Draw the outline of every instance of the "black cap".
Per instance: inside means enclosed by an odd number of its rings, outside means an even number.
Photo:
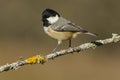
[[[48,18],[49,17],[58,15],[60,18],[60,14],[57,12],[51,9],[48,8],[46,9],[42,12],[42,18]]]

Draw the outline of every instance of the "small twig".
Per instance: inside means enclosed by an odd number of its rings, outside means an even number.
[[[24,60],[20,60],[16,62],[10,63],[12,64],[8,64],[1,66],[0,67],[0,73],[6,71],[12,70],[12,69],[16,70],[17,69],[21,66],[29,64],[40,64],[41,63],[42,64],[51,59],[53,59],[60,56],[73,53],[76,52],[78,52],[89,49],[90,48],[91,48],[95,49],[96,47],[104,45],[104,44],[115,43],[120,41],[120,35],[116,34],[113,33],[112,36],[112,38],[108,38],[103,40],[98,40],[87,43],[82,44],[79,46],[72,48],[68,48],[70,49],[63,50],[49,54],[45,56],[38,55],[34,56],[31,57]]]

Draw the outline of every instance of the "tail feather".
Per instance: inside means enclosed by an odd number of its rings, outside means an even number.
[[[85,32],[85,34],[86,34],[97,37],[99,35],[94,33],[89,32]]]

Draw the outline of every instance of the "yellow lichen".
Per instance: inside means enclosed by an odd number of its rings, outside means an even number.
[[[41,64],[45,63],[45,57],[43,56],[38,57],[40,58],[40,62]]]
[[[45,62],[45,58],[42,56],[37,55],[32,57],[31,57],[27,59],[27,63],[30,64],[34,64],[39,63],[43,64]]]

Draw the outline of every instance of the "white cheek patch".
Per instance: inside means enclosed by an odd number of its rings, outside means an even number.
[[[57,22],[59,18],[58,15],[55,16],[47,18],[48,22],[51,24],[53,24]]]

